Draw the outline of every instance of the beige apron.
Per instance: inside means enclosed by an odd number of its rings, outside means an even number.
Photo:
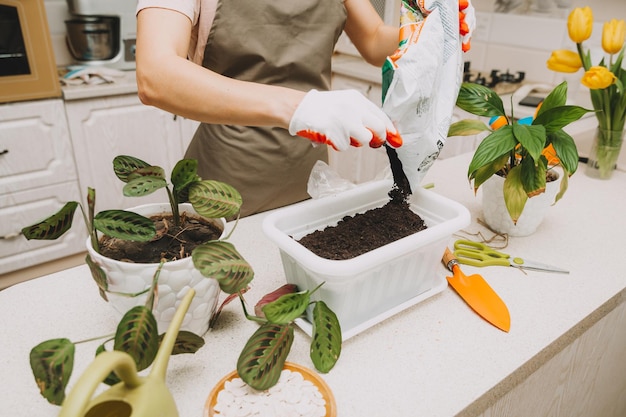
[[[346,13],[342,0],[228,0],[219,2],[205,52],[203,66],[216,72],[235,79],[289,87],[304,91],[312,89],[329,90],[332,51],[345,23]],[[242,216],[283,206],[309,198],[306,188],[311,169],[317,160],[329,161],[327,146],[313,146],[307,139],[290,136],[286,129],[204,124],[199,126],[185,156],[199,160],[199,175],[204,179],[215,179],[229,183],[240,191],[243,197]]]

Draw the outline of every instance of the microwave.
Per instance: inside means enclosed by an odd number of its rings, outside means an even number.
[[[370,0],[370,2],[385,24],[391,26],[399,26],[400,14],[400,9],[402,0]],[[335,48],[335,52],[356,56],[360,56],[360,55],[345,33],[342,33]]]
[[[30,100],[57,97],[61,97],[61,87],[56,66],[50,35],[45,7],[43,0],[0,0],[0,103]]]

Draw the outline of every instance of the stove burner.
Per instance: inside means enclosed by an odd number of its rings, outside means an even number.
[[[489,80],[479,72],[472,80],[472,74],[470,71],[470,62],[464,62],[464,69],[463,82],[470,82],[486,86],[490,88],[494,88],[500,83],[520,84],[525,78],[525,72],[519,71],[515,74],[510,73],[508,69],[505,73],[502,73],[496,69],[490,71]]]

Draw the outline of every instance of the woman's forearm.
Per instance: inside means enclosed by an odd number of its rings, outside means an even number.
[[[288,127],[292,114],[306,93],[297,90],[236,80],[222,76],[187,60],[191,23],[188,18],[179,13],[160,9],[145,9],[138,14],[137,61],[137,81],[139,98],[144,104],[151,105],[184,117],[208,123],[253,126],[269,126]]]
[[[181,116],[206,123],[243,125],[248,126],[269,126],[288,127],[292,115],[305,93],[291,89],[235,80],[217,74],[187,60],[170,58],[169,62],[158,70],[142,71],[139,64],[137,70],[137,79],[140,100],[145,104],[151,105]]]

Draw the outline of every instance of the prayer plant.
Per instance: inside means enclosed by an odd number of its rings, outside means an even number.
[[[295,286],[288,284],[265,296],[256,306],[254,316],[247,313],[243,296],[254,275],[252,268],[227,240],[230,234],[225,238],[207,242],[195,248],[192,253],[193,265],[206,277],[214,278],[219,282],[221,290],[229,294],[211,320],[212,327],[224,305],[239,296],[246,318],[259,322],[261,326],[248,340],[237,363],[237,368],[243,380],[255,389],[266,389],[276,384],[294,338],[294,320],[302,315],[311,303],[309,290],[298,292]],[[132,308],[122,318],[115,333],[74,342],[65,337],[44,341],[33,348],[30,353],[31,368],[41,393],[51,404],[61,405],[66,395],[66,389],[73,371],[75,347],[84,342],[103,340],[94,354],[106,351],[108,347],[128,353],[133,357],[140,372],[150,366],[155,358],[161,339],[152,310],[157,298],[157,283],[165,259],[157,264],[146,303]],[[237,190],[225,183],[199,178],[196,173],[198,161],[186,159],[179,161],[171,173],[171,186],[167,181],[163,169],[133,157],[122,155],[113,160],[114,173],[125,183],[123,190],[125,196],[144,196],[162,188],[166,189],[175,223],[182,221],[177,204],[189,201],[198,213],[208,218],[231,217],[238,215],[242,200]],[[69,202],[59,211],[41,222],[21,229],[27,239],[57,239],[71,228],[75,211],[80,206],[94,250],[99,251],[99,232],[105,235],[122,239],[144,242],[155,238],[155,227],[152,220],[133,212],[121,210],[107,210],[95,214],[96,192],[90,188],[87,195],[87,211],[78,201]],[[311,346],[311,359],[319,372],[328,372],[338,359],[341,348],[341,331],[335,314],[321,301],[316,301],[313,312],[314,328]],[[187,331],[179,331],[173,354],[195,352],[204,345],[204,338]],[[107,279],[105,273],[87,255],[86,260],[103,298],[107,299]],[[102,382],[111,385],[120,381],[116,374],[111,374]]]

